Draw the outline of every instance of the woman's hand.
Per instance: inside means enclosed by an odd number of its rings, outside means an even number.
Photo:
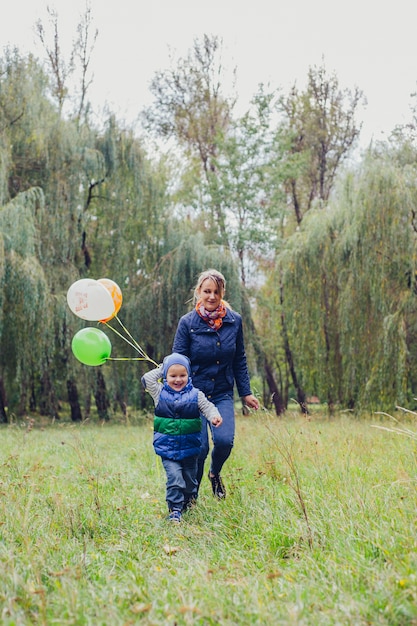
[[[250,394],[251,395],[244,396],[242,399],[245,405],[249,407],[250,408],[257,410],[259,409],[259,403],[257,399],[254,395]]]

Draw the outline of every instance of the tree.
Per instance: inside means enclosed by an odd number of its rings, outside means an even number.
[[[76,113],[76,118],[79,122],[86,110],[86,100],[88,89],[93,81],[93,76],[89,74],[92,55],[98,35],[98,29],[94,29],[93,34],[91,31],[93,27],[93,23],[91,7],[87,4],[85,14],[77,26],[77,38],[74,44],[73,53],[75,58],[78,58],[80,70],[79,101]]]
[[[48,375],[48,366],[53,357],[54,347],[54,339],[51,331],[53,306],[48,306],[48,302],[52,299],[44,271],[39,260],[39,243],[37,239],[37,226],[44,210],[44,198],[40,189],[33,189],[19,195],[11,202],[0,210],[0,234],[4,246],[3,269],[3,277],[2,317],[0,343],[0,379],[3,389],[9,389],[8,402],[9,409],[15,406],[19,414],[24,413],[38,392],[41,379],[45,380]],[[57,407],[52,404],[48,408],[53,417]],[[17,397],[13,403],[13,393]]]
[[[340,89],[336,74],[329,75],[323,65],[319,67],[309,67],[308,80],[306,90],[301,93],[294,84],[289,96],[280,98],[278,107],[283,116],[284,129],[286,129],[288,174],[284,183],[298,226],[315,201],[325,204],[329,199],[338,170],[359,135],[360,127],[355,120],[356,111],[363,98],[362,92],[356,87],[353,91]],[[281,142],[283,136],[281,131],[279,139]]]
[[[234,102],[221,95],[222,65],[219,61],[220,43],[218,38],[205,35],[202,42],[195,40],[193,50],[186,59],[180,61],[177,68],[157,73],[150,87],[155,97],[154,104],[144,112],[147,127],[163,137],[175,138],[188,158],[197,200],[195,205],[200,214],[209,215],[206,230],[206,240],[237,253],[240,257],[241,276],[245,280],[245,253],[248,248],[248,236],[247,229],[255,235],[259,247],[262,238],[256,228],[262,203],[262,194],[246,187],[261,175],[261,157],[255,153],[266,137],[260,131],[264,131],[268,104],[267,99],[260,96],[258,102],[258,123],[248,115],[241,122],[239,126],[234,126],[235,135],[229,134],[232,129],[232,113]],[[271,394],[278,412],[281,408],[278,389],[272,376],[267,376],[271,386]],[[246,176],[241,168],[249,153],[252,164],[256,164],[256,170],[246,169]],[[267,368],[267,361],[257,338],[259,364]],[[248,317],[246,321],[249,328],[255,332],[253,321]],[[246,308],[246,315],[251,316],[250,306]],[[230,202],[233,210],[228,210]],[[259,132],[258,140],[255,133]]]
[[[49,25],[51,32],[52,42],[49,41],[49,36],[43,22],[39,19],[36,24],[36,30],[41,43],[46,53],[49,66],[51,70],[51,74],[53,82],[52,93],[57,102],[60,113],[62,113],[64,103],[68,95],[68,79],[73,71],[73,60],[72,55],[67,62],[62,51],[59,33],[58,15],[56,11],[48,6],[47,9]]]
[[[163,163],[151,163],[134,133],[121,127],[111,115],[103,132],[90,126],[87,119],[73,120],[61,117],[58,105],[48,98],[49,78],[34,57],[21,58],[17,51],[8,52],[0,64],[0,188],[2,195],[0,214],[0,387],[2,406],[17,414],[37,410],[56,419],[62,402],[68,400],[73,421],[88,414],[92,395],[102,418],[111,414],[111,396],[127,402],[129,390],[123,373],[113,381],[108,367],[96,375],[77,362],[71,352],[71,338],[84,324],[69,311],[66,301],[66,293],[71,283],[83,276],[109,276],[122,287],[127,305],[130,288],[134,293],[139,272],[147,273],[156,263],[164,243],[166,192],[166,174]],[[36,347],[29,345],[36,336]]]
[[[151,356],[159,362],[171,349],[179,318],[193,307],[193,288],[201,271],[212,266],[215,258],[215,267],[225,275],[227,283],[227,299],[233,308],[241,311],[244,306],[245,292],[239,280],[239,275],[236,263],[228,250],[216,245],[205,245],[202,233],[193,234],[180,238],[174,224],[172,224],[173,231],[171,235],[172,244],[176,244],[162,258],[151,274],[142,283],[134,298],[129,303],[127,319],[129,327],[134,335],[143,338],[152,348]],[[253,364],[252,336],[251,329],[246,323],[246,342],[249,355],[249,361]],[[247,322],[246,314],[243,323]],[[152,310],[152,317],[148,314]]]
[[[201,41],[196,39],[192,50],[185,59],[179,60],[175,68],[157,72],[151,82],[150,90],[154,97],[154,103],[144,111],[143,115],[146,127],[160,137],[167,139],[174,138],[190,159],[197,160],[206,180],[217,171],[216,162],[218,155],[218,144],[220,135],[224,133],[230,124],[234,101],[222,94],[221,81],[223,68],[221,60],[222,41],[217,37],[204,35]],[[219,203],[212,203],[211,224],[216,226],[218,239],[228,246],[228,234],[225,215]]]
[[[48,17],[47,26],[40,18],[36,23],[36,31],[45,52],[52,83],[52,96],[57,101],[60,114],[62,114],[65,102],[69,98],[71,78],[78,74],[79,85],[75,87],[78,97],[78,101],[75,105],[75,119],[79,122],[87,108],[87,93],[94,78],[89,74],[91,60],[98,34],[98,30],[93,28],[93,21],[91,7],[87,2],[85,12],[81,17],[76,29],[76,37],[68,59],[63,52],[59,25],[59,17],[57,11],[47,6]]]
[[[299,228],[305,215],[316,205],[324,208],[329,201],[339,168],[358,136],[360,128],[356,125],[355,118],[356,109],[362,98],[362,94],[356,87],[353,92],[348,90],[340,91],[338,79],[335,74],[328,76],[324,66],[309,69],[307,86],[304,92],[299,92],[295,85],[287,97],[281,97],[278,102],[278,109],[282,116],[282,122],[277,132],[276,141],[284,152],[284,157],[278,163],[277,177],[282,183],[295,219],[295,226]],[[297,373],[296,362],[288,329],[290,324],[286,312],[286,290],[284,286],[282,271],[279,260],[273,278],[279,284],[282,338],[289,372],[296,391],[297,399],[303,411],[307,410],[305,399],[306,395],[300,377]],[[324,309],[331,315],[331,305],[332,299],[330,292],[323,294]],[[326,271],[324,267],[320,279],[327,285]],[[330,342],[326,341],[326,349],[330,351]]]
[[[285,251],[279,260],[286,297],[284,302],[289,338],[302,386],[327,401],[330,411],[336,406],[352,409],[392,410],[397,405],[414,404],[416,384],[416,285],[417,231],[415,221],[416,185],[411,183],[415,176],[415,164],[404,167],[395,162],[395,155],[387,148],[384,155],[369,154],[361,169],[346,175],[327,209],[313,208],[304,219],[301,227],[289,240]]]
[[[219,205],[226,218],[229,240],[231,249],[238,259],[242,283],[247,284],[248,273],[252,275],[252,284],[256,282],[259,267],[263,258],[270,257],[281,241],[279,227],[280,222],[283,218],[284,194],[278,188],[276,172],[271,175],[273,162],[275,166],[281,155],[272,142],[271,103],[273,94],[264,94],[262,88],[252,101],[252,108],[241,118],[231,123],[227,133],[218,139],[219,145],[219,155],[216,161],[215,173],[209,177],[209,184],[205,195],[209,201]]]

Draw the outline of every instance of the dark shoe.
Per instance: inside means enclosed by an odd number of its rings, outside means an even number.
[[[194,507],[196,504],[196,498],[194,497],[184,501],[182,512],[184,512],[182,513],[189,511],[194,508]]]
[[[212,486],[213,494],[216,497],[220,499],[225,499],[226,497],[226,490],[220,475],[217,475],[211,476],[209,471],[208,476]]]
[[[178,510],[173,510],[169,512],[168,520],[176,523],[180,523],[181,521],[181,512]]]

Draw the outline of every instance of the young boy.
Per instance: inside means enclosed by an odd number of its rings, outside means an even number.
[[[143,375],[142,383],[153,399],[155,406],[153,445],[156,453],[160,456],[167,476],[166,489],[166,499],[169,511],[169,519],[180,523],[182,512],[188,509],[196,500],[198,491],[197,472],[197,462],[201,445],[201,414],[216,427],[222,423],[222,419],[216,407],[206,397],[203,393],[192,385],[190,363],[186,356],[176,353],[172,353],[166,357],[161,365]],[[162,377],[163,383],[159,382]]]

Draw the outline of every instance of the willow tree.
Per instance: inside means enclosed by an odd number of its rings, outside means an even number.
[[[161,258],[158,264],[129,303],[128,325],[152,347],[154,357],[160,359],[170,351],[179,318],[193,307],[193,288],[201,271],[215,265],[218,270],[224,273],[227,283],[227,299],[236,310],[242,306],[242,291],[236,272],[236,265],[229,252],[216,245],[205,245],[203,235],[198,233],[179,240],[177,228],[172,224],[171,250]],[[152,311],[152,315],[148,315],[147,311]]]
[[[0,90],[1,147],[0,160],[4,165],[2,176],[7,185],[7,192],[3,192],[2,230],[5,243],[3,330],[2,358],[11,357],[4,363],[4,387],[10,408],[20,412],[28,409],[27,398],[30,398],[30,407],[56,417],[58,405],[66,396],[65,381],[68,375],[67,388],[72,389],[86,379],[69,367],[70,339],[80,326],[79,321],[69,318],[64,304],[66,291],[71,283],[87,270],[82,245],[82,235],[85,225],[84,205],[88,187],[84,184],[89,170],[81,157],[87,146],[94,146],[94,134],[85,130],[78,132],[75,124],[61,119],[57,110],[48,98],[48,78],[33,57],[21,57],[17,51],[7,51],[1,61]],[[23,317],[12,321],[13,301],[31,322],[26,324]],[[31,315],[27,310],[31,288],[35,313],[43,307],[43,315]],[[29,350],[27,335],[28,330],[35,345]],[[16,345],[11,355],[12,338]]]
[[[292,235],[286,243],[285,250],[279,255],[275,271],[280,278],[280,290],[276,297],[279,317],[277,321],[282,334],[283,349],[296,394],[296,399],[305,411],[306,389],[312,395],[320,395],[321,399],[326,401],[331,412],[340,399],[341,367],[340,343],[338,325],[338,283],[337,266],[334,261],[334,244],[337,234],[333,210],[311,210],[303,222],[301,229]]]
[[[38,211],[36,223],[37,259],[42,266],[44,279],[53,298],[46,311],[51,312],[57,299],[65,297],[68,281],[79,277],[77,270],[80,238],[78,234],[78,208],[83,200],[80,191],[80,139],[74,131],[74,126],[61,119],[59,113],[48,97],[48,77],[33,57],[22,57],[15,51],[7,52],[2,62],[1,91],[3,95],[3,107],[5,118],[14,120],[3,128],[10,146],[7,172],[9,196],[17,200],[35,188],[42,188],[44,210]],[[43,376],[36,394],[37,408],[46,414],[56,416],[58,403],[63,397],[58,383],[66,376],[65,366],[68,359],[58,349],[63,334],[75,327],[61,318],[62,326],[58,329],[54,315],[45,328],[43,319],[38,318],[39,330],[33,334],[36,341],[48,328],[49,338],[49,349],[46,353],[49,367],[40,367]],[[22,393],[27,381],[23,376],[20,380]]]
[[[277,104],[281,117],[281,122],[277,130],[275,141],[283,156],[277,163],[277,180],[287,195],[287,206],[292,213],[288,213],[285,221],[284,236],[288,236],[301,225],[306,214],[314,207],[325,207],[329,201],[339,168],[348,155],[359,133],[359,127],[355,121],[356,110],[362,98],[362,94],[357,88],[353,91],[340,89],[336,75],[328,76],[325,67],[309,68],[306,90],[300,92],[294,85],[289,95],[280,97]],[[300,358],[296,358],[293,343],[296,339],[290,328],[293,322],[286,312],[293,306],[285,301],[291,296],[285,285],[285,278],[281,273],[282,267],[279,259],[274,277],[280,295],[278,299],[283,348],[286,356],[288,370],[295,389],[297,399],[303,410],[307,410],[306,403],[306,394],[302,383],[303,375],[297,369]],[[323,306],[327,310],[330,321],[334,295],[330,286],[328,293],[323,293]],[[329,339],[330,323],[326,332],[327,357],[331,349]],[[329,286],[325,269],[323,269],[322,281]],[[298,280],[307,280],[307,273],[304,277],[298,276]],[[330,406],[334,401],[329,397]],[[299,239],[295,235],[294,242]]]
[[[131,301],[135,302],[137,294],[147,286],[157,264],[169,248],[168,239],[169,218],[167,192],[167,181],[170,174],[164,159],[151,161],[133,131],[122,128],[112,116],[106,125],[105,132],[96,140],[94,150],[89,150],[90,178],[84,182],[101,181],[91,191],[83,208],[84,240],[87,245],[90,258],[89,273],[96,277],[107,277],[117,282],[123,292],[123,306],[118,316],[121,322],[127,325],[129,332],[136,333],[138,326],[137,319],[132,326],[126,317]],[[137,365],[127,362],[112,363],[112,369],[108,370],[107,385],[109,391],[124,410],[129,401],[130,387],[135,387],[139,379],[136,373]],[[135,357],[135,351],[112,334],[115,354],[122,357]],[[132,335],[142,343],[143,335],[140,323],[138,335]],[[155,348],[146,341],[146,351],[152,355]],[[148,323],[149,314],[145,312],[145,318]]]
[[[66,293],[71,283],[82,277],[110,277],[121,286],[126,305],[131,291],[135,292],[143,276],[147,276],[165,251],[166,207],[166,176],[164,163],[151,162],[132,130],[126,129],[110,114],[103,131],[90,124],[88,117],[66,118],[50,97],[51,76],[32,56],[23,57],[15,50],[6,52],[0,64],[0,196],[6,209],[3,216],[12,216],[5,226],[1,281],[5,284],[1,295],[8,295],[2,306],[2,330],[12,319],[4,315],[9,303],[27,293],[30,286],[36,289],[36,297],[45,298],[44,317],[36,316],[30,329],[37,343],[31,367],[24,361],[23,376],[16,376],[18,365],[12,358],[5,364],[8,374],[3,371],[9,405],[23,410],[26,403],[23,393],[27,394],[30,386],[31,406],[45,414],[57,416],[57,407],[68,400],[73,420],[89,416],[91,397],[95,398],[98,412],[104,419],[111,414],[111,398],[120,398],[126,391],[124,371],[114,377],[111,367],[89,368],[77,362],[71,351],[71,338],[85,323],[70,312],[66,304]],[[42,188],[42,201],[31,223],[37,253],[6,248],[16,221],[20,221],[20,212],[9,208],[20,205]],[[3,338],[2,358],[10,347],[11,336],[18,342],[21,336],[8,327]],[[29,265],[32,269],[32,283],[24,286]],[[27,340],[22,332],[22,349],[27,349]],[[23,219],[15,229],[18,234],[25,223]],[[19,292],[14,294],[13,285],[19,285]],[[18,305],[25,311],[25,301]],[[22,399],[18,404],[15,398],[20,395]],[[26,360],[32,355],[27,351]]]
[[[164,242],[168,215],[168,197],[167,193],[168,181],[172,175],[168,166],[163,159],[152,161],[147,155],[141,143],[135,136],[133,131],[119,126],[113,117],[108,120],[103,136],[97,138],[95,149],[90,156],[98,153],[102,161],[98,160],[96,168],[91,170],[91,180],[100,182],[89,196],[88,202],[85,206],[85,215],[88,220],[87,231],[87,238],[95,251],[95,262],[99,263],[104,271],[129,289],[131,282],[135,289],[142,275],[147,276],[166,250]]]
[[[7,178],[7,194],[4,201],[33,186],[39,186],[45,178],[47,158],[45,136],[45,127],[40,124],[46,119],[55,120],[54,107],[48,99],[46,94],[48,82],[48,78],[36,60],[32,55],[22,57],[17,50],[11,50],[7,49],[0,61],[0,125],[2,140],[2,160],[6,168],[4,173]]]
[[[72,282],[83,276],[106,277],[116,281],[123,291],[124,305],[119,317],[123,323],[127,304],[164,251],[164,234],[166,227],[166,176],[163,164],[151,162],[133,132],[120,126],[114,116],[110,116],[103,133],[81,127],[79,132],[74,133],[70,156],[64,151],[57,152],[52,185],[48,186],[48,207],[60,226],[56,235],[61,237],[60,250],[50,259],[50,279],[59,282],[60,293],[64,294]],[[75,402],[77,397],[84,398],[85,414],[89,413],[88,396],[93,393],[100,418],[107,419],[112,413],[111,397],[121,407],[126,407],[129,384],[133,377],[131,364],[114,364],[110,367],[97,368],[85,375],[75,361],[64,356],[69,347],[69,341],[61,341],[60,359],[68,368],[67,385]],[[76,331],[74,320],[68,320],[65,314],[61,319],[63,336]],[[115,355],[126,356],[126,346],[112,334]],[[64,137],[76,127],[68,123],[62,131]],[[58,167],[59,160],[67,155],[67,162]]]
[[[416,317],[417,307],[415,280],[417,249],[417,230],[414,221],[417,192],[415,182],[415,166],[401,166],[395,163],[390,153],[383,158],[369,157],[361,172],[349,175],[327,210],[312,209],[300,229],[290,240],[285,253],[280,259],[283,282],[287,296],[284,304],[294,355],[302,381],[306,388],[328,402],[330,410],[335,404],[344,408],[392,410],[396,405],[412,401],[417,382],[415,362]]]
[[[15,412],[20,415],[35,408],[40,396],[42,386],[48,386],[49,376],[49,365],[52,360],[55,348],[53,330],[53,298],[48,286],[45,274],[39,260],[39,244],[37,223],[44,208],[43,193],[38,189],[33,189],[19,195],[7,205],[0,210],[0,232],[3,243],[3,276],[2,317],[0,343],[0,378],[2,382],[1,389],[7,390],[7,398],[3,398],[11,413]],[[58,398],[55,398],[56,411]]]
[[[398,166],[392,159],[392,155],[388,153],[382,158],[371,159],[367,164],[353,194],[350,188],[345,198],[346,221],[344,230],[339,242],[345,260],[349,263],[350,273],[345,275],[341,297],[339,320],[341,336],[341,349],[344,359],[344,398],[350,393],[350,381],[354,381],[357,390],[356,399],[360,406],[387,408],[409,401],[415,393],[416,380],[415,355],[415,323],[417,308],[414,277],[416,271],[417,249],[417,232],[415,220],[415,208],[417,200],[416,173],[415,165]],[[360,359],[353,359],[356,354]]]

